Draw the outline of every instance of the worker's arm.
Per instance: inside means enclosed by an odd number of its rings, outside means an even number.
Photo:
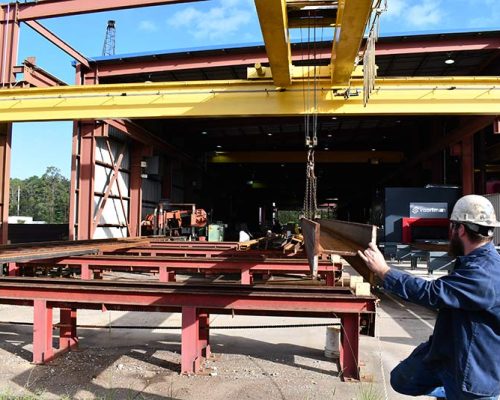
[[[473,264],[467,266],[439,279],[428,281],[389,267],[377,247],[373,244],[366,250],[359,253],[369,268],[379,276],[383,281],[384,288],[396,294],[402,298],[428,307],[437,308],[446,307],[473,310],[489,309],[495,301],[495,294],[490,279],[481,267]]]

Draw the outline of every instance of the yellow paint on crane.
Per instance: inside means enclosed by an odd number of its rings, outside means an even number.
[[[291,52],[288,28],[288,21],[286,4],[286,0],[255,0],[255,3],[267,54],[270,64],[275,85],[279,87],[288,87],[291,83],[291,75],[290,71],[291,65]]]
[[[62,120],[134,118],[217,117],[297,116],[312,111],[304,108],[303,98],[306,85],[302,82],[297,82],[285,89],[276,88],[271,81],[208,81],[71,86],[42,88],[6,89],[0,91],[0,122]],[[351,115],[498,115],[500,108],[500,77],[429,77],[417,78],[377,79],[369,104],[364,108],[362,99],[363,79],[353,79],[349,90],[337,90],[328,79],[317,81],[317,114],[334,116]]]
[[[332,67],[332,85],[348,85],[350,79],[355,66],[356,57],[358,56],[364,33],[366,29],[372,9],[373,0],[340,0],[337,14],[337,18],[334,33],[331,63]]]

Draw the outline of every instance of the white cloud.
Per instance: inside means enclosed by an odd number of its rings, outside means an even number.
[[[210,40],[223,38],[237,33],[242,27],[250,22],[255,12],[250,7],[253,3],[247,0],[220,0],[218,6],[212,7],[207,10],[201,11],[193,7],[189,7],[174,14],[171,18],[167,20],[167,24],[175,29],[186,28],[188,33],[198,39],[206,38]]]
[[[407,12],[405,16],[408,22],[413,26],[421,28],[438,24],[442,20],[443,16],[443,12],[440,8],[440,2],[433,0],[423,0],[420,4],[416,4],[410,7]]]
[[[387,12],[386,12],[383,17],[393,21],[397,19],[399,23],[414,28],[424,28],[434,26],[442,21],[444,14],[440,0],[422,0],[418,1],[398,0],[388,0]]]
[[[139,23],[138,28],[139,30],[147,32],[155,32],[159,30],[158,26],[152,21],[150,20],[141,20]]]
[[[404,0],[387,0],[387,10],[385,14],[384,15],[388,18],[399,17],[406,6],[406,4]]]

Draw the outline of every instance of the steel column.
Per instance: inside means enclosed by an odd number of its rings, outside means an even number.
[[[461,151],[462,155],[461,159],[462,169],[462,187],[463,195],[466,195],[475,193],[474,182],[474,136],[469,136],[462,141],[461,146]]]
[[[342,378],[345,380],[359,380],[359,329],[360,325],[359,320],[359,314],[345,314],[341,316],[341,321],[342,327],[340,345],[340,362]]]
[[[200,368],[200,361],[201,355],[199,352],[199,321],[197,307],[185,306],[182,309],[182,326],[181,349],[181,374],[192,374],[198,372]]]
[[[34,314],[33,337],[33,364],[42,364],[48,361],[53,357],[52,336],[52,307],[47,306],[47,300],[41,299],[34,299]]]
[[[0,212],[1,216],[0,243],[5,245],[8,241],[8,226],[9,206],[10,184],[10,171],[11,151],[12,129],[12,124],[8,123],[0,124]]]
[[[59,343],[59,351],[66,351],[77,347],[78,343],[77,328],[77,309],[73,308],[60,308],[60,320]]]
[[[205,313],[200,313],[199,316],[199,343],[198,341],[199,347],[199,354],[203,357],[207,359],[211,357],[210,338],[210,333],[209,328],[210,322],[210,318],[209,314]]]
[[[94,215],[94,188],[95,166],[95,156],[96,142],[95,135],[97,128],[96,122],[85,123],[87,122],[79,122],[77,135],[78,145],[78,152],[73,154],[74,161],[73,162],[76,166],[76,183],[75,192],[77,197],[75,203],[77,219],[76,224],[75,239],[92,239]]]
[[[243,268],[241,271],[241,284],[244,284],[249,285],[253,283],[252,281],[252,277],[250,273],[250,268]]]
[[[15,83],[14,67],[17,63],[18,46],[19,36],[19,23],[17,19],[10,18],[6,15],[2,15],[0,23],[0,80],[2,88],[6,86],[10,86]],[[2,5],[1,7],[4,11],[8,11],[15,15],[19,6],[16,2],[15,4]]]
[[[152,155],[152,147],[147,147],[139,143],[135,143],[131,148],[130,178],[129,182],[130,188],[129,215],[130,237],[136,237],[141,235],[140,228],[142,215],[142,185],[141,166],[141,162],[145,156],[148,156]]]

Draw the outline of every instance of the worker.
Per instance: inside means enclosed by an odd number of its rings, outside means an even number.
[[[491,203],[484,196],[468,195],[459,199],[453,209],[450,219],[449,236],[449,254],[456,258],[454,270],[447,275],[435,280],[429,281],[389,267],[382,254],[374,243],[370,243],[367,249],[358,253],[368,266],[383,282],[384,288],[406,300],[439,310],[433,333],[427,342],[421,344],[391,372],[391,384],[395,391],[410,396],[426,395],[455,400],[499,399],[500,389],[500,257],[492,242],[494,227],[500,226]]]

